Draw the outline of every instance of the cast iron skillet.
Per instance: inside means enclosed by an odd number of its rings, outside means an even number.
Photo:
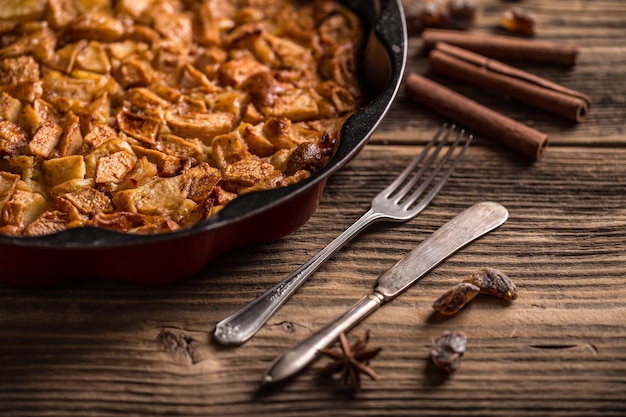
[[[91,227],[79,228],[39,237],[14,237],[0,236],[0,282],[22,287],[35,287],[48,286],[72,280],[97,278],[121,280],[133,283],[155,285],[175,282],[187,278],[201,270],[210,260],[231,249],[249,244],[273,240],[289,234],[305,223],[315,211],[328,177],[349,162],[363,147],[388,110],[402,81],[407,55],[407,35],[401,0],[344,0],[345,4],[360,14],[368,25],[370,32],[362,58],[363,80],[371,101],[347,120],[343,127],[335,155],[325,167],[305,181],[283,188],[243,195],[236,199],[216,215],[189,228],[172,233],[153,235],[132,235]]]

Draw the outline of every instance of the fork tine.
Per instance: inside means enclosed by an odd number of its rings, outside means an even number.
[[[438,142],[442,132],[447,126],[447,124],[443,124],[418,156],[414,158],[408,166],[397,176],[395,180],[386,187],[379,195],[385,198],[387,198],[397,190],[400,186],[424,159],[434,144]],[[449,134],[449,131],[445,138],[446,141]],[[408,191],[407,189],[404,194]]]
[[[473,135],[469,135],[463,146],[450,165],[438,181],[428,193],[425,197],[420,200],[419,204],[410,210],[414,212],[419,212],[429,204],[447,181],[465,153],[473,139]],[[403,208],[408,209],[420,196],[424,191],[433,181],[450,158],[454,152],[455,148],[459,145],[465,134],[465,130],[462,129],[458,132],[456,140],[452,144],[447,152],[430,174],[426,180],[421,185],[406,201]]]
[[[463,136],[464,131],[460,130],[455,141],[451,145],[448,150],[440,160],[435,165],[434,162],[439,153],[433,155],[433,157],[429,159],[428,164],[424,166],[422,170],[413,177],[411,182],[415,185],[423,176],[425,171],[433,165],[435,166],[429,173],[427,177],[423,181],[419,188],[413,192],[413,193],[404,203],[402,208],[407,209],[411,204],[417,200],[433,181],[450,158],[458,144]],[[452,126],[450,131],[454,130],[456,126]]]
[[[434,162],[439,155],[443,146],[447,143],[451,133],[455,129],[455,125],[451,125],[447,132],[440,142],[438,135],[434,137],[420,155],[420,161],[426,155],[427,155],[431,147],[438,142],[436,149],[430,153],[428,159],[412,177],[395,195],[394,204],[398,204],[417,183],[424,175],[430,166],[432,166]],[[419,188],[420,192],[415,191],[419,196],[427,186],[427,184]],[[442,131],[447,126],[444,124],[438,133]],[[415,168],[415,164],[410,164],[411,167]]]

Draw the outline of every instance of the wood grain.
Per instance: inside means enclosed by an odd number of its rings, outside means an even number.
[[[528,162],[488,140],[478,137],[449,183],[419,217],[405,224],[376,224],[330,259],[293,297],[252,340],[240,347],[222,347],[211,340],[214,324],[290,273],[338,235],[368,208],[370,199],[397,174],[443,121],[400,96],[367,146],[352,162],[329,180],[317,212],[306,225],[291,235],[277,241],[241,248],[218,258],[196,276],[179,284],[162,287],[138,287],[107,281],[85,281],[42,290],[25,290],[0,285],[0,415],[13,417],[54,416],[298,416],[626,416],[626,108],[626,8],[618,0],[578,1],[529,0],[520,3],[480,0],[481,13],[475,30],[491,31],[502,11],[514,4],[534,9],[543,21],[542,38],[576,42],[581,48],[581,64],[570,70],[547,67],[523,67],[593,96],[590,117],[581,125],[572,125],[499,96],[447,81],[450,86],[550,134],[552,143],[539,163]],[[390,302],[348,334],[352,339],[366,329],[372,330],[371,346],[383,346],[382,354],[371,363],[382,378],[377,382],[365,379],[361,393],[343,392],[333,382],[316,376],[323,359],[289,383],[264,392],[258,389],[262,374],[277,355],[346,309],[369,290],[377,277],[450,217],[481,199],[497,201],[509,208],[510,218],[503,226],[458,252],[395,300]],[[443,292],[469,274],[486,265],[505,271],[519,287],[519,299],[509,303],[480,296],[456,315],[446,319],[432,313],[431,303]],[[427,356],[434,341],[446,328],[465,332],[469,348],[458,371],[447,377],[433,369]],[[411,37],[409,71],[427,72],[427,62],[417,56],[419,38]]]

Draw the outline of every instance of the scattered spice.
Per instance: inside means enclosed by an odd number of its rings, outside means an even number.
[[[438,42],[430,52],[430,67],[434,72],[487,89],[499,92],[503,95],[561,116],[578,123],[582,122],[588,114],[591,100],[589,96],[583,93],[572,90],[534,74],[514,67],[480,54],[443,42]]]
[[[430,354],[432,362],[436,367],[449,373],[455,371],[459,366],[466,349],[467,338],[463,333],[456,331],[445,331],[436,341],[434,346],[432,349]]]
[[[508,276],[495,268],[484,268],[462,281],[465,283],[470,283],[480,288],[480,293],[487,294],[508,301],[512,301],[517,299],[518,295],[516,286]]]
[[[412,34],[420,33],[427,28],[436,28],[460,30],[466,30],[473,26],[476,13],[476,6],[473,0],[427,0],[406,5],[405,12],[408,32]]]
[[[454,286],[437,299],[433,304],[433,309],[444,315],[452,315],[456,313],[471,300],[479,294],[485,294],[509,301],[515,300],[518,296],[517,289],[515,285],[509,277],[495,268],[484,268],[479,271],[471,275],[460,283]]]
[[[465,282],[457,284],[441,296],[433,303],[433,308],[440,313],[447,316],[455,314],[470,301],[480,292],[480,288],[470,283]]]
[[[424,31],[421,36],[423,42],[422,53],[427,53],[434,48],[438,42],[445,42],[492,58],[544,63],[571,66],[578,64],[579,51],[578,47],[572,44],[554,42],[507,35],[502,35],[465,31],[431,28]]]
[[[514,7],[504,12],[501,18],[500,23],[501,27],[507,31],[528,36],[535,36],[540,26],[538,17],[535,13],[529,10],[517,7]]]
[[[405,85],[407,98],[414,102],[449,118],[453,121],[469,130],[495,141],[524,156],[537,160],[541,159],[544,150],[548,143],[548,134],[537,130],[525,124],[515,120],[445,86],[415,72],[408,74]]]
[[[318,352],[332,359],[330,363],[319,372],[324,376],[330,376],[340,372],[339,380],[340,384],[345,387],[351,386],[355,391],[359,391],[361,386],[360,375],[362,372],[374,380],[379,380],[378,374],[369,365],[369,361],[379,354],[382,348],[370,349],[368,351],[367,346],[370,336],[369,330],[362,334],[353,345],[349,344],[347,337],[343,332],[339,334],[339,339],[341,351],[326,349],[322,349]]]

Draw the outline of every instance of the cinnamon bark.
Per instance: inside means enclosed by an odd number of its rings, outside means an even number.
[[[548,135],[512,119],[433,81],[415,73],[410,73],[405,80],[406,95],[409,99],[426,107],[450,119],[463,127],[499,143],[524,156],[535,159],[540,159],[548,142]]]
[[[429,52],[439,42],[445,42],[493,58],[504,58],[572,66],[578,64],[578,48],[572,45],[561,44],[545,41],[473,32],[439,29],[427,29],[422,34],[424,52]]]
[[[430,53],[430,66],[433,71],[453,78],[499,92],[525,103],[564,117],[572,121],[580,123],[586,118],[590,105],[590,97],[584,94],[567,88],[535,75],[473,52],[444,43],[437,43]]]

